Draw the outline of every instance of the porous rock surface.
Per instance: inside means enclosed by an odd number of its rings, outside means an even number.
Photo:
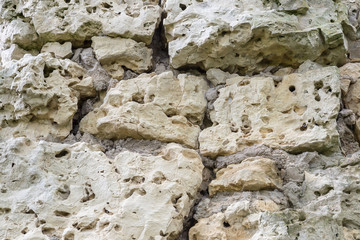
[[[27,136],[35,138],[45,138],[51,135],[54,137],[65,138],[69,133],[72,128],[72,119],[78,108],[77,104],[80,98],[92,96],[96,94],[91,78],[86,77],[86,71],[79,65],[69,60],[63,60],[51,57],[49,54],[44,53],[36,56],[26,55],[18,61],[12,61],[7,68],[0,71],[1,121],[1,126],[0,137],[3,138],[14,136]]]
[[[203,78],[189,75],[180,75],[176,78],[172,72],[165,72],[159,75],[153,74],[143,74],[136,78],[118,83],[115,87],[108,91],[103,104],[83,118],[80,124],[80,131],[93,134],[101,138],[112,139],[119,139],[131,137],[138,139],[155,139],[167,142],[176,142],[181,143],[193,148],[198,147],[197,139],[201,129],[198,125],[202,123],[206,107],[205,93],[208,88],[206,81]]]
[[[261,71],[270,65],[283,65],[298,66],[307,59],[328,64],[345,64],[346,45],[343,30],[343,26],[352,33],[356,31],[347,18],[346,7],[339,1],[326,0],[308,1],[290,1],[236,0],[226,1],[220,4],[215,0],[198,1],[194,0],[185,0],[181,1],[167,0],[164,5],[167,16],[164,21],[167,39],[169,43],[169,54],[173,68],[196,65],[204,69],[219,68],[233,72],[240,71],[244,73]]]
[[[336,129],[336,119],[340,106],[340,75],[335,66],[313,70],[302,73],[295,73],[284,76],[281,82],[276,82],[272,77],[236,77],[227,79],[224,87],[219,89],[218,97],[213,104],[213,109],[209,110],[210,119],[214,123],[211,127],[204,129],[199,136],[201,154],[212,157],[219,155],[233,154],[247,146],[255,144],[265,144],[272,147],[294,152],[299,152],[306,150],[324,151],[329,150],[337,150],[338,144],[338,133]]]
[[[109,65],[115,64],[119,67],[124,66],[127,68],[139,73],[147,71],[151,69],[152,65],[152,50],[146,47],[144,43],[137,43],[136,41],[129,39],[116,38],[102,37],[92,37],[92,45],[97,59],[105,68],[109,68]]]
[[[246,163],[247,157],[255,155],[259,157],[267,157],[275,162],[280,171],[280,175],[284,180],[284,184],[281,188],[281,193],[276,189],[272,191],[257,189],[248,190],[244,189],[234,193],[231,188],[227,192],[218,192],[209,198],[205,196],[197,206],[195,217],[198,222],[189,232],[189,239],[252,239],[344,239],[348,240],[357,238],[360,217],[358,213],[359,185],[359,152],[347,158],[337,155],[326,157],[317,153],[305,153],[298,155],[292,155],[280,150],[273,150],[264,146],[253,146],[232,156],[220,157],[216,161],[223,162],[219,166],[222,171],[226,172],[229,167],[237,164],[232,164],[225,168],[220,167],[230,163]],[[244,166],[243,171],[252,171],[253,166]],[[222,174],[212,181],[221,182]],[[239,171],[239,177],[248,175]],[[289,203],[293,206],[290,210]]]
[[[225,0],[0,0],[0,239],[55,240],[136,240],[356,240],[360,239],[360,94],[360,0]]]
[[[248,190],[257,191],[261,190],[281,188],[282,182],[281,178],[278,175],[276,167],[275,162],[269,159],[263,158],[248,158],[243,161],[239,164],[230,165],[223,169],[219,170],[216,174],[216,179],[212,181],[209,185],[209,192],[210,196],[215,194],[219,192],[227,192],[250,191]]]
[[[160,19],[161,9],[158,4],[158,0],[152,1],[144,0],[138,1],[134,0],[118,1],[97,0],[93,1],[71,0],[42,1],[32,0],[21,1],[5,0],[0,3],[1,15],[1,41],[0,45],[6,45],[15,43],[27,48],[39,46],[43,42],[70,41],[76,45],[81,45],[84,41],[92,39],[91,37],[99,35],[118,36],[132,39],[150,44],[154,33]]]
[[[0,143],[1,153],[1,200],[0,207],[1,221],[0,236],[6,239],[145,239],[174,239],[182,229],[182,221],[189,213],[202,181],[202,171],[203,167],[200,156],[193,150],[187,149],[173,143],[164,146],[158,155],[142,154],[126,150],[122,151],[113,159],[108,158],[94,146],[83,143],[77,143],[73,145],[44,142],[34,142],[26,138],[16,138]]]

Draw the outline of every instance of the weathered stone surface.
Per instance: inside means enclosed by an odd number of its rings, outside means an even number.
[[[116,63],[115,64],[105,65],[103,67],[106,71],[113,79],[122,80],[124,76],[124,72],[125,72],[121,65],[122,64]]]
[[[1,58],[1,62],[0,67],[5,68],[11,66],[13,60],[20,60],[26,54],[31,54],[30,52],[26,51],[15,44],[12,44],[8,49],[1,51],[1,55],[0,53]],[[33,52],[35,56],[36,54],[37,56],[37,52]]]
[[[267,190],[277,189],[281,188],[282,181],[278,174],[274,161],[269,159],[263,158],[249,158],[238,164],[230,165],[222,169],[216,173],[216,179],[211,182],[209,186],[209,192],[210,196],[214,195],[218,192],[252,191]]]
[[[108,158],[104,154],[94,147],[84,143],[77,143],[73,145],[42,142],[33,142],[25,138],[18,138],[9,140],[0,144],[1,154],[1,166],[0,221],[0,235],[6,239],[147,239],[175,239],[182,229],[184,219],[189,213],[202,180],[201,176],[203,167],[200,156],[193,150],[186,149],[176,144],[168,144],[155,156],[125,150],[118,154],[113,160]]]
[[[250,145],[257,144],[264,144],[274,148],[280,148],[291,152],[314,151],[338,151],[338,134],[336,130],[336,119],[340,106],[340,77],[338,71],[334,66],[314,70],[301,74],[292,74],[284,76],[282,81],[278,83],[269,77],[240,77],[228,79],[224,88],[219,89],[219,95],[209,113],[213,126],[203,130],[199,137],[201,154],[212,157],[219,155],[226,155],[234,153]]]
[[[337,129],[339,133],[340,140],[341,150],[345,156],[360,151],[360,147],[358,141],[357,141],[353,131],[352,130],[356,125],[356,117],[352,110],[348,109],[344,109],[339,112],[339,115],[337,121]]]
[[[263,190],[265,191],[252,191],[230,192],[219,192],[215,195],[211,197],[203,197],[202,199],[196,207],[196,210],[194,215],[194,219],[198,220],[203,218],[207,218],[219,212],[224,212],[224,210],[233,208],[239,204],[242,204],[246,206],[246,213],[261,211],[275,211],[284,210],[289,207],[287,198],[284,193],[277,190],[271,191]]]
[[[356,122],[354,123],[355,133],[356,137],[359,142],[360,138],[360,63],[348,63],[340,68],[340,72],[342,76],[342,84],[344,87],[343,93],[344,93],[343,97],[343,101],[346,108],[352,111],[355,115]]]
[[[77,106],[78,100],[82,97],[89,97],[89,92],[95,93],[93,89],[92,83],[85,83],[88,79],[81,80],[85,74],[85,70],[75,63],[69,60],[61,60],[53,58],[48,54],[41,54],[35,57],[27,54],[23,58],[16,62],[11,62],[11,64],[0,72],[0,80],[1,84],[0,89],[1,102],[0,107],[1,122],[0,137],[5,138],[13,136],[46,137],[50,135],[61,138],[67,137],[72,127],[72,118],[77,110]]]
[[[327,157],[314,153],[303,153],[299,155],[292,155],[280,150],[272,150],[263,146],[249,148],[236,155],[220,158],[235,158],[235,161],[244,161],[242,156],[254,154],[261,156],[270,156],[280,169],[284,179],[283,192],[274,191],[247,192],[238,192],[229,194],[219,193],[211,197],[204,197],[196,208],[195,218],[199,222],[189,231],[189,239],[275,239],[342,239],[356,239],[360,219],[358,201],[360,195],[359,186],[360,156],[358,152],[347,158],[337,155]],[[290,201],[292,207],[288,207],[286,198]]]
[[[54,55],[54,57],[59,58],[70,58],[73,54],[72,50],[72,46],[71,42],[66,42],[62,44],[61,44],[57,42],[48,42],[42,47],[41,52],[48,52]]]
[[[86,69],[87,70],[87,74],[93,78],[93,80],[94,86],[97,91],[107,90],[109,87],[111,81],[111,77],[107,71],[101,66],[100,62],[96,59],[92,48],[86,48],[84,49],[80,48],[75,51],[73,58],[72,56],[72,60],[76,62]]]
[[[232,72],[250,73],[262,71],[270,65],[289,65],[297,67],[307,59],[326,64],[345,64],[346,52],[344,35],[342,26],[347,26],[350,32],[357,32],[348,21],[346,7],[341,3],[330,0],[308,1],[289,1],[233,0],[220,3],[215,0],[202,1],[190,0],[177,1],[173,0],[167,0],[163,6],[168,16],[163,20],[169,45],[169,52],[172,66],[176,68],[196,65],[204,69],[219,68]]]
[[[156,28],[160,20],[161,10],[157,0],[153,1],[142,0],[144,1],[127,0],[120,2],[103,0],[87,1],[77,1],[73,0],[65,1],[61,0],[51,1],[41,1],[29,0],[24,3],[17,1],[13,2],[5,1],[0,2],[0,7],[6,14],[6,21],[2,26],[2,42],[9,43],[14,43],[28,47],[42,43],[34,41],[39,35],[41,42],[71,41],[75,46],[80,45],[86,40],[90,40],[92,36],[103,35],[117,37],[130,38],[150,44]],[[25,16],[26,21],[22,20]]]
[[[360,117],[360,63],[348,63],[340,68],[340,72],[344,80],[349,79],[351,84],[348,88],[348,90],[343,98],[344,99],[345,107],[352,110],[357,116],[357,118]]]
[[[206,76],[209,81],[215,86],[226,83],[226,79],[233,77],[239,76],[235,74],[231,74],[227,72],[225,72],[219,69],[213,68],[214,69],[210,69],[206,72]]]
[[[360,87],[360,0],[230,0],[221,2],[216,0],[45,0],[0,0],[0,239],[83,240],[113,239],[118,240],[200,240],[353,240],[360,239],[360,145]]]
[[[202,78],[189,75],[180,75],[176,78],[171,72],[166,72],[159,75],[151,74],[142,74],[138,78],[122,81],[113,88],[109,90],[101,106],[88,114],[80,123],[80,131],[87,132],[99,136],[100,138],[115,139],[120,139],[130,137],[138,139],[153,139],[168,142],[176,142],[184,144],[193,148],[197,146],[197,140],[200,129],[196,124],[201,124],[203,119],[206,106],[205,93],[208,87],[206,81]]]
[[[206,219],[202,219],[190,230],[189,239],[192,240],[211,240],[222,239],[231,240],[235,239],[244,240],[261,240],[265,239],[270,240],[290,240],[294,239],[309,240],[325,239],[330,240],[335,240],[344,239],[344,235],[342,227],[338,225],[336,221],[324,216],[316,216],[304,214],[302,211],[284,211],[286,212],[274,213],[270,213],[266,212],[262,213],[253,213],[237,221],[234,225],[230,225],[227,223],[227,219],[224,213],[218,213],[218,214]]]
[[[41,44],[38,35],[35,30],[33,25],[27,20],[17,17],[12,17],[6,18],[6,15],[4,18],[0,18],[0,48],[1,50],[9,48],[12,44],[16,44],[24,48],[30,49],[34,48],[38,48]],[[0,9],[3,10],[2,7],[10,2],[7,0],[0,2]],[[12,3],[7,6],[12,7]]]
[[[127,68],[139,73],[147,71],[151,69],[152,65],[152,50],[146,47],[144,43],[138,43],[131,39],[118,38],[100,37],[92,37],[92,47],[94,50],[97,59],[103,66],[108,65],[116,64],[117,65],[124,66]]]

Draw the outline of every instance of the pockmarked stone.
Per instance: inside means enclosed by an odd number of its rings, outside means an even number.
[[[269,159],[263,158],[249,158],[238,164],[233,164],[226,167],[220,170],[216,174],[216,178],[210,183],[209,188],[209,192],[210,196],[214,195],[218,192],[226,192],[249,191],[270,190],[277,189],[281,188],[282,183],[282,179],[279,177],[277,169],[274,161]]]
[[[143,74],[136,78],[120,82],[113,88],[109,90],[102,105],[91,112],[83,118],[80,124],[80,131],[90,133],[104,139],[121,139],[129,137],[139,139],[152,139],[167,142],[175,142],[184,144],[190,147],[195,148],[198,144],[198,137],[206,108],[206,104],[205,93],[209,87],[203,78],[190,75],[181,74],[175,77],[172,72],[165,72],[159,75],[153,74]]]
[[[184,148],[177,144],[168,144],[162,148],[159,154],[153,155],[124,150],[112,159],[107,158],[97,147],[84,143],[69,144],[51,143],[44,141],[37,142],[24,138],[15,138],[0,143],[1,154],[0,197],[0,235],[6,239],[141,239],[175,239],[182,230],[184,219],[188,216],[202,181],[202,174],[203,166],[200,157],[196,151]]]
[[[273,148],[283,149],[290,152],[317,151],[322,152],[338,150],[338,133],[336,129],[336,120],[340,107],[340,75],[336,67],[327,67],[313,70],[301,74],[295,73],[283,76],[281,83],[270,77],[255,76],[251,77],[238,77],[227,79],[225,87],[218,90],[218,97],[213,104],[213,109],[208,112],[213,125],[203,130],[199,135],[200,151],[206,156],[215,157],[219,155],[227,155],[235,153],[249,146],[256,144],[264,144]]]
[[[65,1],[61,0],[49,1],[42,1],[30,0],[23,2],[8,0],[0,2],[0,9],[2,9],[2,20],[0,23],[0,47],[15,43],[22,47],[27,48],[40,47],[47,42],[61,42],[70,41],[75,46],[80,46],[86,41],[91,40],[91,37],[101,35],[116,37],[130,38],[136,41],[144,42],[150,44],[156,28],[160,22],[161,10],[158,0],[152,1],[143,0],[139,1],[135,0],[115,1],[98,0],[92,1],[78,1],[73,0]]]
[[[134,71],[139,73],[147,71],[151,69],[152,65],[152,50],[146,47],[145,43],[138,43],[131,39],[116,38],[102,37],[92,37],[92,46],[97,59],[104,67],[106,69],[111,68],[111,65],[115,65],[117,68],[123,66]]]
[[[262,71],[269,66],[283,65],[297,67],[303,62],[309,59],[324,64],[336,65],[345,63],[346,57],[346,40],[343,32],[354,35],[356,31],[355,27],[350,24],[347,14],[347,8],[343,3],[330,0],[310,1],[293,1],[231,0],[220,3],[216,0],[201,1],[193,0],[167,0],[164,5],[166,16],[164,23],[168,44],[171,63],[174,68],[179,68],[189,66],[196,66],[206,70],[213,68],[219,68],[231,72],[250,73]]]
[[[72,128],[72,119],[78,108],[78,103],[81,98],[95,96],[96,94],[91,78],[86,77],[86,71],[76,63],[66,59],[65,60],[53,58],[49,53],[43,53],[36,56],[26,55],[18,61],[12,61],[8,63],[4,69],[0,71],[0,138],[4,139],[13,136],[15,137],[24,136],[35,138],[46,138],[50,136],[61,139],[64,139],[69,133]]]

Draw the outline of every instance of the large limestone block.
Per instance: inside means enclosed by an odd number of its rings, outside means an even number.
[[[86,40],[90,40],[94,36],[100,35],[115,36],[130,38],[150,44],[156,28],[160,20],[161,10],[157,0],[153,1],[143,0],[131,0],[119,1],[97,0],[89,1],[67,0],[44,1],[30,0],[25,1],[15,2],[1,1],[0,8],[4,8],[4,12],[11,12],[11,16],[8,17],[10,22],[17,16],[27,19],[30,25],[44,42],[52,42],[71,41],[75,46],[80,45]],[[30,39],[21,38],[14,43],[20,44],[19,40],[25,45],[32,44]]]
[[[240,77],[228,79],[224,88],[220,88],[218,98],[214,103],[209,115],[214,126],[204,129],[200,134],[199,139],[201,153],[207,156],[214,157],[218,155],[225,155],[232,154],[250,145],[259,144],[264,144],[274,148],[280,148],[290,152],[338,150],[338,133],[336,129],[336,120],[340,105],[340,77],[336,67],[327,67],[306,72],[302,74],[296,73],[284,76],[282,82],[277,83],[270,77]]]
[[[120,139],[129,137],[139,139],[154,139],[167,142],[176,142],[184,144],[191,147],[196,147],[200,127],[196,124],[201,124],[206,107],[205,93],[208,88],[206,81],[201,77],[182,74],[176,78],[172,72],[165,72],[159,75],[151,74],[143,74],[136,78],[120,82],[113,88],[109,90],[102,105],[83,118],[80,124],[80,131],[90,133],[96,135],[101,138],[114,139]]]
[[[346,54],[345,40],[342,26],[350,26],[346,11],[342,11],[346,7],[341,3],[330,0],[308,1],[289,1],[233,0],[221,2],[221,4],[216,0],[199,1],[195,0],[167,0],[164,5],[167,16],[164,21],[172,67],[177,68],[196,65],[204,69],[219,68],[232,72],[250,73],[261,71],[270,65],[277,65],[298,66],[307,59],[328,64],[345,64]]]
[[[113,65],[114,64],[118,65],[123,66],[136,72],[142,72],[150,70],[152,66],[152,50],[146,47],[144,43],[138,43],[131,39],[116,38],[102,37],[92,37],[92,47],[94,50],[96,57],[103,66]]]
[[[266,158],[249,158],[238,164],[230,165],[224,168],[217,172],[216,177],[209,185],[209,194],[214,195],[218,192],[252,191],[267,190],[271,190],[281,188],[282,182],[281,178],[278,175],[277,169],[274,161]]]
[[[24,138],[18,138],[9,140],[0,144],[1,153],[0,198],[0,235],[5,239],[75,239],[81,240],[90,239],[112,239],[116,240],[131,239],[147,240],[152,239],[175,239],[182,229],[184,220],[189,213],[202,181],[202,173],[203,167],[200,156],[193,150],[184,148],[177,144],[169,144],[163,147],[160,153],[155,155],[145,154],[124,150],[113,159],[108,158],[96,148],[84,143],[77,143],[73,145],[43,142],[34,142]]]
[[[0,106],[0,138],[4,138],[12,136],[47,137],[51,135],[55,137],[63,138],[67,136],[72,128],[72,119],[78,108],[77,104],[83,93],[87,93],[86,97],[95,94],[91,81],[85,84],[89,79],[84,78],[86,71],[77,64],[69,60],[61,60],[53,58],[48,54],[41,54],[37,56],[33,56],[26,54],[21,60],[8,63],[7,67],[0,72],[0,97],[1,101]]]

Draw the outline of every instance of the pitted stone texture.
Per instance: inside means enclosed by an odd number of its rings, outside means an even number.
[[[336,129],[336,119],[340,106],[340,78],[337,68],[333,67],[320,68],[301,74],[292,74],[284,76],[282,82],[276,83],[271,77],[240,77],[228,79],[224,88],[219,89],[219,98],[213,103],[214,109],[209,112],[213,126],[203,130],[199,137],[201,154],[212,157],[232,154],[254,144],[264,144],[274,148],[280,148],[290,152],[317,151],[338,151],[338,133]]]
[[[72,50],[72,46],[71,42],[66,42],[62,44],[61,44],[57,42],[50,42],[48,43],[47,43],[42,47],[41,52],[48,52],[54,55],[54,57],[59,58],[70,58],[73,54]]]
[[[248,191],[270,190],[277,189],[281,188],[282,180],[279,176],[276,167],[275,161],[265,158],[249,158],[238,164],[233,164],[226,167],[220,170],[216,174],[216,178],[210,183],[209,188],[209,192],[210,196],[214,195],[218,192],[225,192]]]
[[[4,68],[11,67],[13,59],[14,60],[19,60],[24,57],[25,54],[31,54],[36,55],[39,53],[36,51],[28,52],[21,48],[17,45],[16,44],[12,44],[8,49],[1,51],[0,56],[1,60],[0,69]]]
[[[75,51],[73,58],[72,56],[72,60],[78,63],[87,70],[87,74],[93,78],[94,86],[97,91],[107,90],[109,88],[111,80],[111,77],[107,71],[101,66],[100,62],[96,59],[92,48],[86,48],[84,49],[80,48]]]
[[[18,138],[9,140],[0,144],[1,154],[0,217],[0,235],[6,239],[140,239],[175,239],[182,229],[184,219],[189,213],[202,180],[202,171],[203,167],[200,156],[194,151],[182,147],[176,144],[169,144],[163,147],[158,155],[141,154],[129,151],[122,152],[112,160],[96,148],[84,143],[77,143],[73,145],[31,141],[25,138]]]
[[[219,239],[230,240],[291,240],[295,239],[308,240],[316,240],[320,239],[333,240],[337,240],[344,239],[344,232],[343,227],[334,220],[326,216],[318,216],[311,214],[306,214],[301,211],[285,211],[283,212],[264,212],[252,213],[244,217],[238,217],[232,225],[228,223],[232,220],[224,213],[219,213],[208,218],[201,219],[194,227],[190,229],[189,236],[189,240],[215,240]]]
[[[139,73],[147,71],[151,69],[152,65],[152,50],[146,47],[144,43],[138,43],[131,39],[116,38],[102,37],[92,37],[92,47],[94,50],[96,57],[103,66],[120,65]],[[110,68],[109,66],[104,68]]]
[[[221,4],[215,0],[198,1],[194,0],[185,0],[179,1],[167,0],[163,6],[168,16],[163,20],[169,45],[169,54],[173,68],[196,65],[206,70],[212,68],[219,68],[232,72],[250,73],[262,71],[270,65],[289,65],[297,67],[303,62],[308,59],[326,64],[345,64],[346,55],[345,42],[342,25],[348,26],[352,29],[348,20],[346,8],[342,3],[336,3],[331,0],[309,1],[285,1],[237,0],[226,1]]]
[[[271,154],[280,167],[282,172],[287,175],[285,184],[282,192],[275,191],[271,192],[266,191],[254,192],[218,193],[211,197],[204,197],[196,208],[195,219],[199,222],[189,231],[189,239],[215,239],[220,236],[224,239],[236,239],[237,234],[245,239],[322,239],[356,239],[360,222],[358,199],[360,198],[360,156],[358,152],[347,158],[340,155],[335,155],[328,157],[314,153],[304,153],[300,155],[292,155],[279,150],[270,151],[260,147],[256,154]],[[255,205],[257,201],[262,204]],[[288,206],[286,200],[290,200]],[[253,148],[250,152],[255,152]]]
[[[77,64],[69,60],[61,60],[53,58],[48,54],[41,54],[35,57],[28,54],[17,62],[13,61],[8,67],[0,71],[0,79],[1,83],[0,90],[1,101],[0,108],[1,123],[0,138],[7,138],[12,136],[47,137],[51,135],[54,137],[63,138],[67,136],[72,128],[72,118],[77,110],[78,100],[82,97],[88,97],[95,94],[91,79],[83,78],[85,75],[85,70]]]
[[[344,104],[346,108],[351,110],[355,115],[356,120],[355,125],[355,134],[358,141],[360,140],[360,63],[348,63],[340,68],[340,72],[342,77],[342,84],[347,91],[343,91],[344,94],[343,97]]]
[[[160,20],[161,10],[157,0],[153,1],[143,0],[139,1],[135,0],[115,1],[102,0],[86,1],[71,0],[67,1],[59,0],[49,1],[26,0],[28,1],[14,1],[10,4],[7,0],[0,5],[0,10],[3,6],[3,10],[8,15],[3,25],[3,42],[16,43],[22,46],[30,47],[35,44],[42,44],[38,42],[34,41],[38,34],[42,42],[70,41],[76,46],[82,45],[84,41],[89,40],[94,36],[101,35],[130,38],[150,44],[156,28]],[[20,17],[25,18],[28,22],[24,22]],[[6,27],[10,23],[15,26]]]
[[[356,114],[357,118],[360,117],[360,94],[359,96],[360,90],[360,63],[348,63],[340,68],[340,72],[342,77],[343,82],[347,80],[349,81],[349,85],[348,90],[343,97],[345,105],[346,108],[350,109]]]
[[[269,210],[275,211],[284,210],[289,207],[287,198],[284,193],[277,190],[271,191],[265,191],[258,191],[226,192],[219,192],[215,195],[211,197],[203,197],[202,199],[196,207],[194,217],[197,220],[210,217],[210,216],[219,212],[223,212],[227,209],[237,205],[239,203],[247,205],[247,212],[265,211]]]
[[[93,134],[101,138],[112,139],[121,139],[129,137],[139,139],[153,139],[168,142],[176,142],[184,144],[193,148],[197,146],[197,139],[201,128],[196,124],[200,125],[203,119],[206,106],[205,93],[208,87],[206,82],[203,78],[190,75],[181,74],[176,78],[172,72],[165,72],[159,75],[151,74],[143,74],[136,78],[120,82],[113,88],[109,90],[102,105],[84,117],[80,124],[80,131]]]
[[[29,49],[38,48],[41,46],[41,43],[33,25],[31,24],[29,19],[25,20],[21,18],[15,18],[17,17],[8,19],[4,18],[0,18],[0,49],[3,50],[9,48],[12,44],[16,44],[23,48]],[[2,4],[6,3],[6,1],[2,1],[0,4],[0,12],[1,10]],[[8,6],[12,6],[11,2]]]

